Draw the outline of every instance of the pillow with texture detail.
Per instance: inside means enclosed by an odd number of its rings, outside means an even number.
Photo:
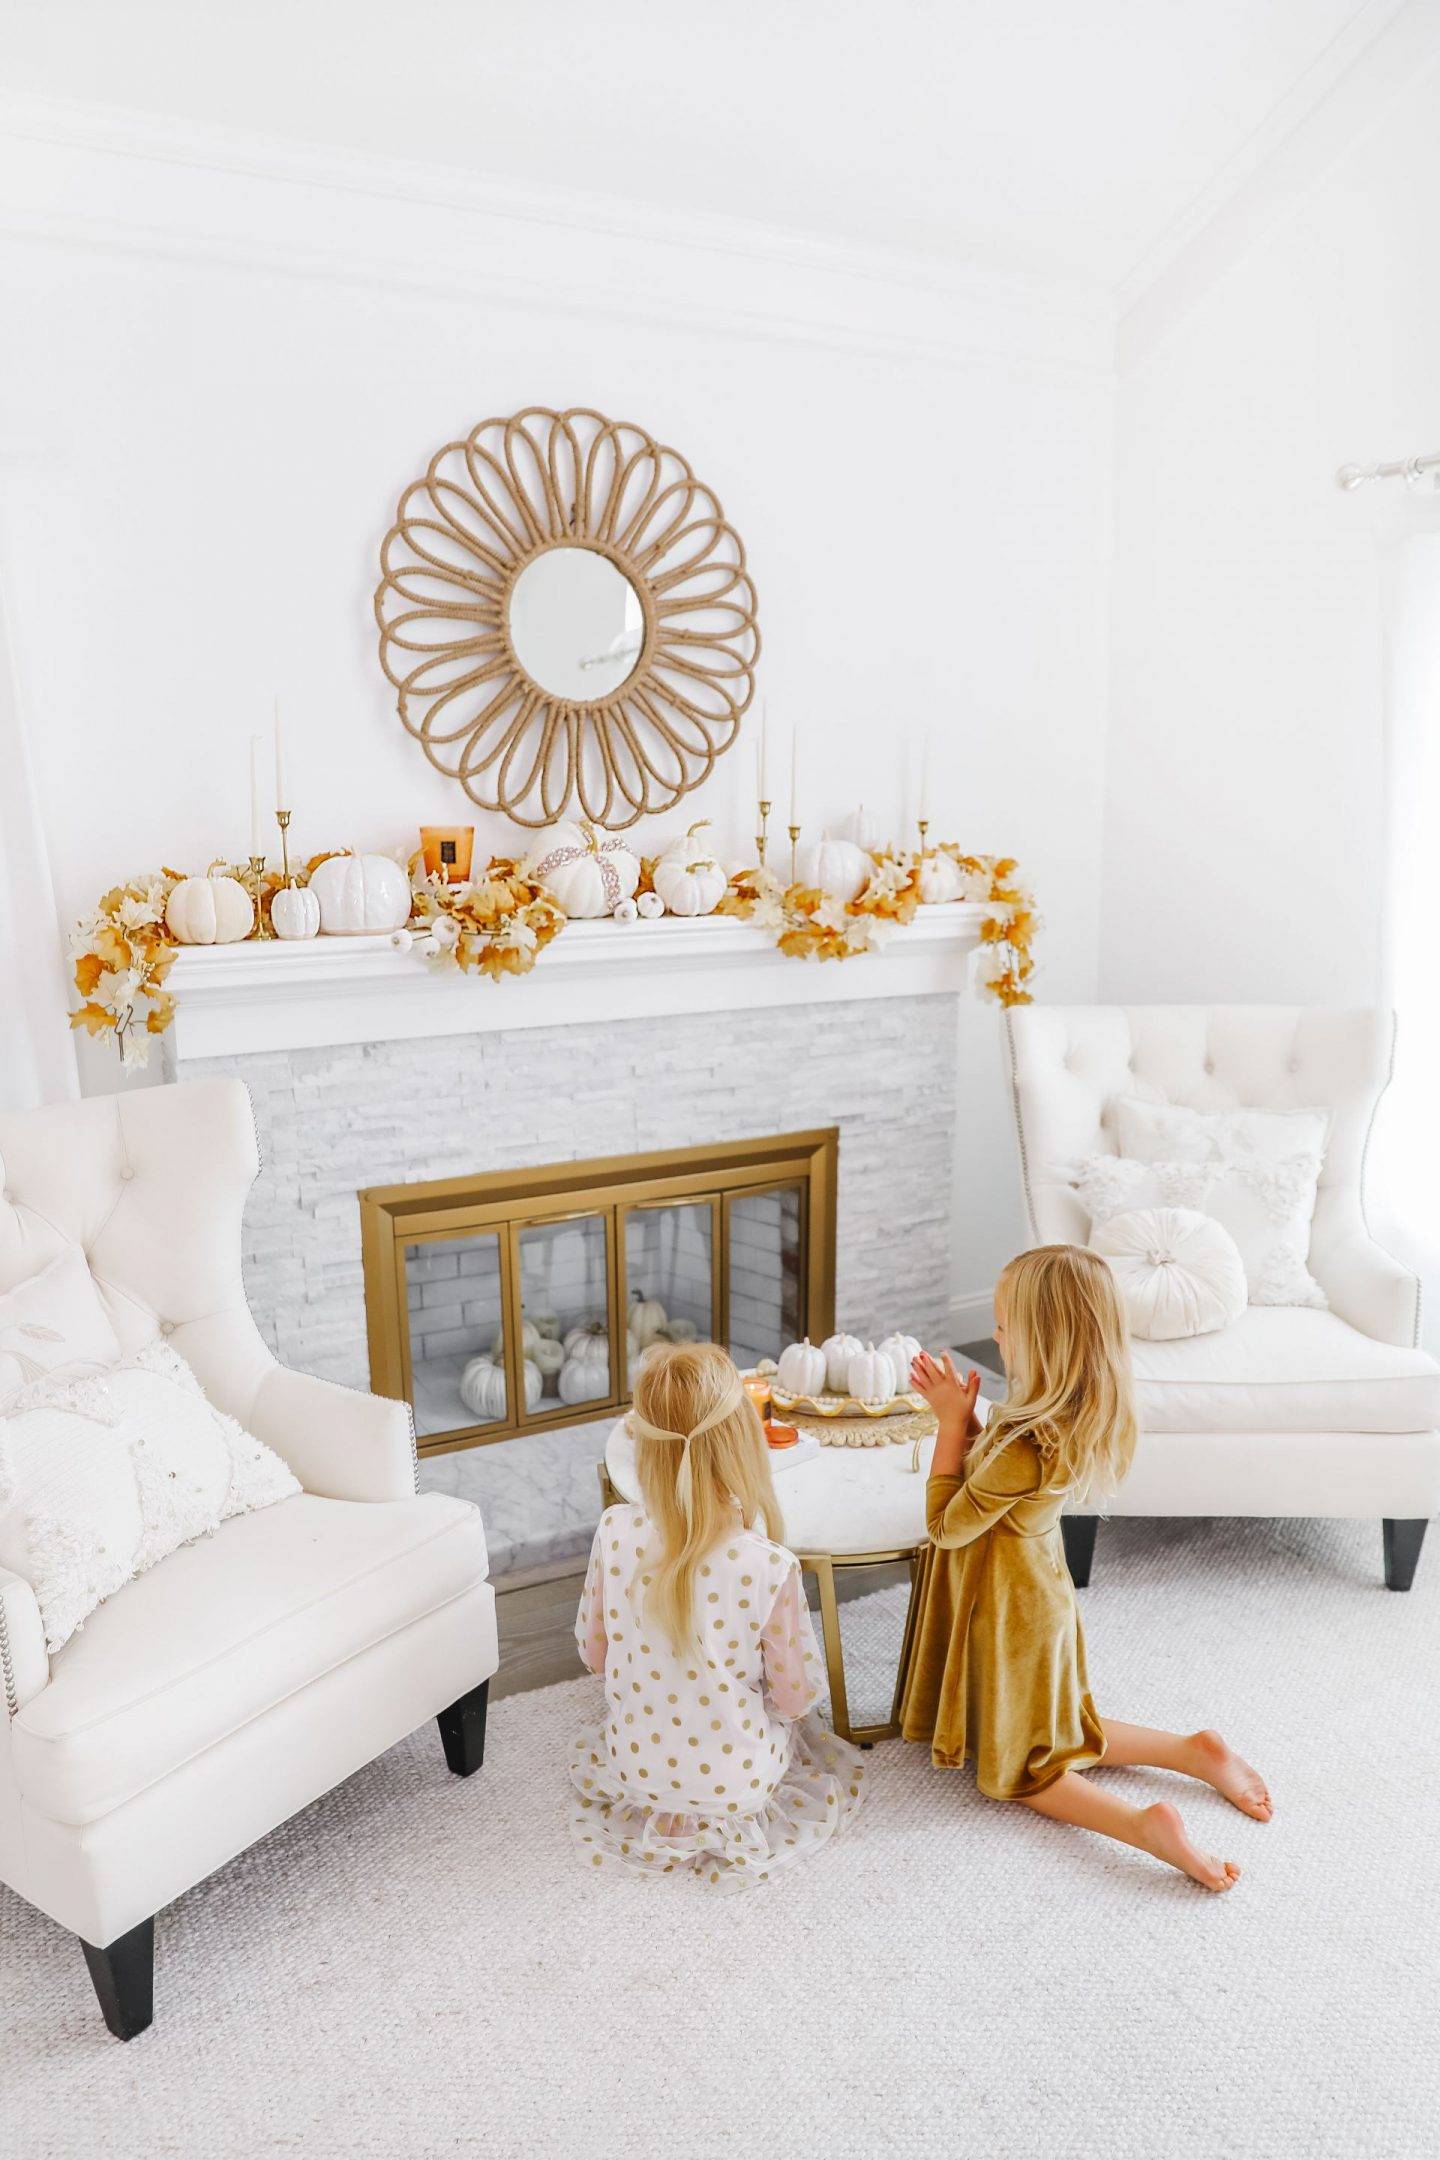
[[[1241,1316],[1248,1302],[1248,1284],[1237,1243],[1219,1222],[1193,1208],[1153,1207],[1121,1212],[1094,1227],[1090,1247],[1107,1260],[1120,1290],[1133,1336],[1145,1340],[1170,1340],[1213,1332]]]
[[[1120,1155],[1146,1161],[1234,1163],[1247,1159],[1278,1160],[1305,1153],[1323,1156],[1329,1133],[1330,1113],[1322,1108],[1281,1111],[1247,1108],[1210,1112],[1127,1097],[1114,1105],[1117,1144]]]
[[[49,1374],[67,1375],[118,1365],[123,1352],[81,1248],[73,1244],[39,1271],[0,1296],[0,1400],[16,1388]]]
[[[1198,1209],[1218,1221],[1233,1237],[1245,1268],[1250,1304],[1326,1308],[1329,1300],[1306,1266],[1321,1162],[1318,1153],[1271,1157],[1247,1154],[1231,1161],[1141,1161],[1108,1154],[1089,1158],[1078,1164],[1074,1180],[1078,1198],[1094,1226],[1130,1209],[1163,1206]]]
[[[99,1376],[45,1377],[27,1382],[0,1404],[0,1565],[24,1578],[35,1593],[51,1654],[59,1651],[102,1601],[182,1545],[216,1529],[222,1521],[292,1496],[302,1489],[280,1457],[209,1403],[188,1365],[167,1343],[155,1342]]]

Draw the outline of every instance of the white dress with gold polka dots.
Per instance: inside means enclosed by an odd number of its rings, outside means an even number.
[[[810,1714],[824,1687],[797,1559],[782,1547],[740,1526],[703,1561],[696,1579],[696,1645],[679,1654],[644,1611],[650,1576],[646,1563],[659,1549],[658,1535],[641,1509],[627,1503],[605,1511],[597,1530],[575,1629],[581,1658],[604,1681],[608,1715],[600,1725],[578,1734],[571,1757],[573,1835],[589,1863],[663,1873],[690,1866],[714,1883],[745,1888],[817,1850],[863,1801],[864,1757]]]

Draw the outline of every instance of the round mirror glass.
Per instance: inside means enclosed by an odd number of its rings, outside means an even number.
[[[591,703],[609,697],[633,672],[644,642],[644,618],[639,596],[627,578],[608,558],[589,548],[561,546],[538,555],[521,570],[512,587],[509,604],[509,632],[516,658],[535,683],[556,699]]]

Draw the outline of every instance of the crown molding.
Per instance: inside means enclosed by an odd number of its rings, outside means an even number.
[[[1368,0],[1296,85],[1130,273],[1118,289],[1117,365],[1122,375],[1163,342],[1244,254],[1290,217],[1339,159],[1381,122],[1387,109],[1440,60],[1440,0]]]
[[[925,359],[997,358],[1066,373],[1109,374],[1115,309],[1110,294],[1081,280],[999,269],[969,259],[850,245],[798,230],[552,187],[523,186],[456,168],[309,144],[131,111],[0,92],[0,230],[33,240],[422,289],[473,297],[830,345]],[[685,287],[716,279],[728,263],[743,264],[780,305],[709,301]],[[516,267],[532,250],[547,259],[589,241],[606,254],[610,276],[597,279]],[[403,212],[404,244],[387,248],[381,229],[359,242],[344,197],[368,203],[377,228]],[[179,196],[165,177],[178,166],[206,183]],[[425,211],[430,240],[417,249],[415,211]],[[619,260],[627,265],[623,293],[613,289]],[[469,259],[456,264],[457,240]]]

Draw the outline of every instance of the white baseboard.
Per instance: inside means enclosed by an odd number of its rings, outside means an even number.
[[[988,1338],[993,1332],[994,1319],[993,1290],[954,1294],[949,1302],[950,1341],[953,1345]]]

